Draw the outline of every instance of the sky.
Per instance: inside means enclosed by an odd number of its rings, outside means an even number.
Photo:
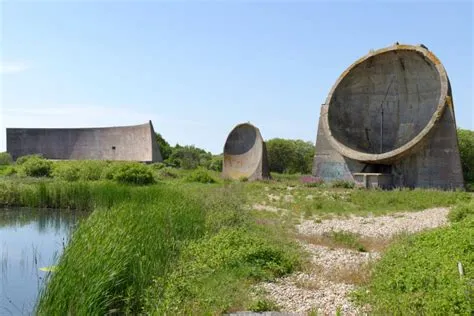
[[[26,1],[0,0],[0,152],[6,149],[5,127],[98,127],[142,124],[151,120],[156,130],[172,145],[195,145],[216,154],[222,152],[227,135],[237,123],[249,122],[257,126],[266,140],[277,137],[315,142],[320,108],[335,81],[348,66],[371,50],[389,46],[396,42],[415,45],[422,42],[441,60],[451,81],[457,126],[474,130],[473,75],[473,5],[471,1],[345,1],[237,1],[158,1]]]

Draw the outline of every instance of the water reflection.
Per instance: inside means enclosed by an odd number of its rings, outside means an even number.
[[[55,264],[68,241],[70,234],[85,215],[84,213],[61,210],[23,209],[0,209],[0,311],[0,315],[30,315],[34,308],[38,294],[43,285],[43,281],[49,272],[41,271],[40,268],[49,267]]]

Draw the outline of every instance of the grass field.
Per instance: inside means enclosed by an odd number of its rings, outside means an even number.
[[[463,313],[472,306],[473,252],[474,246],[472,214],[474,207],[473,193],[429,190],[399,190],[385,191],[309,185],[300,181],[300,175],[272,175],[274,180],[255,182],[223,181],[218,173],[202,170],[188,171],[150,165],[147,170],[134,168],[130,174],[123,167],[118,178],[113,174],[117,169],[110,168],[99,176],[78,176],[65,167],[59,177],[33,178],[8,171],[9,176],[0,177],[0,205],[82,210],[92,213],[75,233],[41,297],[38,307],[38,315],[129,313],[134,314],[219,314],[225,312],[250,309],[261,311],[277,307],[263,295],[252,293],[252,286],[264,280],[271,280],[301,269],[307,264],[306,256],[295,242],[294,225],[306,219],[317,221],[330,217],[352,215],[380,215],[398,211],[413,211],[439,206],[456,206],[450,215],[453,225],[400,239],[392,245],[384,245],[385,255],[373,268],[370,279],[353,296],[359,304],[371,304],[376,312],[396,311],[400,314],[431,314],[439,303],[443,311]],[[327,245],[365,251],[371,245],[353,235],[336,232],[323,237]],[[149,171],[153,179],[149,185],[124,184],[121,180],[135,182],[142,174],[147,178]],[[462,262],[465,272],[463,279],[457,273],[457,261]],[[97,170],[95,164],[86,170]]]

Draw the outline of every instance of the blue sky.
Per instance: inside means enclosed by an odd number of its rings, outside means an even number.
[[[473,76],[473,6],[470,1],[456,2],[412,1],[384,2],[262,1],[133,1],[0,1],[1,11],[1,82],[0,151],[6,150],[5,127],[57,127],[110,126],[140,124],[152,120],[156,131],[161,133],[171,144],[193,144],[215,153],[221,152],[228,132],[238,123],[249,121],[257,126],[265,139],[277,137],[315,141],[320,107],[337,78],[351,63],[371,50],[388,46],[397,41],[408,44],[424,43],[444,64],[451,81],[458,127],[474,129]]]

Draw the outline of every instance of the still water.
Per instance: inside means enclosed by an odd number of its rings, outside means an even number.
[[[45,210],[21,208],[22,209],[0,209],[0,315],[32,315],[39,293],[43,286],[47,275],[54,272],[43,271],[55,265],[69,239],[71,234],[85,214],[84,213],[61,210]]]

